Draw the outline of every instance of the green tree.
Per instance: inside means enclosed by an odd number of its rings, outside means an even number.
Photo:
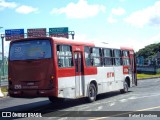
[[[159,50],[160,52],[160,43],[154,43],[156,44],[151,44],[146,46],[138,51],[136,54],[137,57],[142,56],[146,59],[152,58],[152,57],[156,55]]]

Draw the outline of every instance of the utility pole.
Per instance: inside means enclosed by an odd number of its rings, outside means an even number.
[[[4,38],[4,35],[1,35],[2,41],[2,65],[3,77],[4,75],[4,40],[3,42]],[[1,90],[1,80],[2,76],[0,76],[1,77],[0,80],[0,97],[3,97],[4,96]],[[2,28],[4,27],[0,27],[0,29]]]
[[[72,40],[74,40],[75,32],[73,31],[69,31],[69,35],[73,36],[72,37]]]
[[[2,75],[4,76],[4,34],[1,34],[2,44],[2,72],[3,74]]]

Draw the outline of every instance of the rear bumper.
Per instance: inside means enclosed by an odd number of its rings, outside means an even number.
[[[21,97],[25,98],[36,97],[42,97],[55,96],[56,97],[57,96],[56,91],[57,90],[53,89],[51,90],[9,90],[9,95],[12,97]]]

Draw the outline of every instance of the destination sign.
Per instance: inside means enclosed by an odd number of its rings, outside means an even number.
[[[49,36],[54,37],[63,37],[68,38],[68,27],[61,27],[59,28],[49,28]]]
[[[27,29],[27,36],[28,38],[39,37],[46,37],[46,28],[38,28],[36,29]]]
[[[16,40],[19,39],[23,39],[24,37],[24,29],[7,29],[9,30],[5,30],[5,37],[6,41]]]

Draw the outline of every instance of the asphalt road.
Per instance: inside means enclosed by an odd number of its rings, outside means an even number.
[[[26,99],[22,98],[9,98],[11,97],[4,98],[0,98],[0,111],[3,112],[5,111],[10,112],[16,112],[23,113],[27,112],[32,113],[41,113],[44,118],[40,118],[43,119],[55,119],[64,120],[71,119],[75,120],[76,119],[81,120],[85,119],[94,120],[101,120],[105,119],[110,120],[114,119],[119,120],[126,120],[131,119],[135,120],[138,119],[149,120],[153,119],[156,120],[160,120],[160,78],[156,79],[140,80],[138,82],[138,86],[131,88],[128,93],[124,94],[120,94],[120,92],[118,91],[108,93],[104,94],[98,96],[96,101],[93,103],[87,103],[84,99],[68,100],[67,100],[63,103],[50,103],[48,99],[46,98],[30,98]],[[70,117],[72,116],[77,116],[75,117]],[[83,117],[78,117],[78,116],[82,116]],[[26,119],[28,118],[24,118],[22,119]],[[159,116],[158,118],[156,117]]]

